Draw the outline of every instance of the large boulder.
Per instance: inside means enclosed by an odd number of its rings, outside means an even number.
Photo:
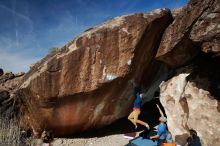
[[[6,82],[6,81],[14,78],[15,76],[12,72],[8,72],[8,73],[3,74],[5,75],[0,76],[0,84],[2,84]]]
[[[220,134],[220,77],[219,78],[220,71],[215,68],[220,68],[220,58],[214,58],[216,59],[203,57],[199,60],[199,64],[196,64],[195,67],[186,69],[180,72],[183,72],[175,76],[166,82],[163,82],[160,86],[161,91],[160,100],[165,110],[168,120],[167,124],[169,129],[173,135],[175,139],[179,144],[184,145],[189,134],[189,129],[194,129],[198,134],[200,138],[202,145],[207,146],[219,146],[220,142],[219,136]]]
[[[7,72],[9,73],[6,73],[0,77],[0,90],[5,90],[11,93],[17,92],[16,91],[20,84],[22,79],[23,79],[24,75],[24,73],[23,72],[15,74],[11,72]]]
[[[9,92],[5,90],[0,90],[0,107],[4,101],[10,98]]]
[[[157,72],[158,63],[154,59],[162,34],[166,27],[171,23],[172,19],[170,11],[166,9],[159,9],[150,13],[141,13],[117,17],[86,31],[58,51],[54,52],[35,64],[25,76],[24,81],[17,93],[21,97],[23,97],[23,103],[25,103],[23,110],[22,125],[33,129],[35,135],[39,135],[44,129],[52,130],[55,136],[64,136],[81,131],[104,126],[109,124],[118,119],[127,115],[131,109],[133,98],[133,88],[128,84],[129,80],[134,80],[139,84],[141,79],[151,77]]]
[[[200,50],[204,52],[212,52],[218,55],[220,50],[219,49],[220,27],[220,17],[219,10],[220,0],[191,0],[186,7],[176,10],[178,11],[173,11],[174,20],[172,24],[167,28],[164,34],[157,53],[156,58],[164,62],[172,67],[176,67],[184,65],[193,59],[197,55]]]

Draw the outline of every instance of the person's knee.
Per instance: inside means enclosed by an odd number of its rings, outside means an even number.
[[[134,118],[132,116],[128,116],[128,120],[130,120]]]

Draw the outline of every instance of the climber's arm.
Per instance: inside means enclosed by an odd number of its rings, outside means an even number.
[[[158,104],[156,104],[157,107],[160,113],[161,117],[164,117],[164,115]]]

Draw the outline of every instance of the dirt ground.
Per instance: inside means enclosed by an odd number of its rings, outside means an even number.
[[[53,146],[125,146],[129,141],[129,140],[124,138],[123,135],[124,134],[118,134],[114,135],[106,136],[102,137],[86,138],[55,138],[53,142],[50,144]],[[35,139],[32,143],[33,146],[42,146],[42,141],[38,139],[37,140]]]
[[[117,134],[115,135],[106,136],[102,137],[86,138],[67,139],[55,139],[53,143],[51,144],[54,146],[125,146],[129,141],[129,140],[124,138],[123,135],[124,134]]]

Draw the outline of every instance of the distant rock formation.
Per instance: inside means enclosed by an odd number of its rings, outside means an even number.
[[[44,129],[48,129],[52,130],[55,136],[65,136],[74,133],[94,128],[102,127],[111,123],[120,118],[124,117],[130,112],[133,100],[133,89],[128,80],[135,80],[139,85],[142,80],[149,86],[159,68],[159,64],[154,59],[161,38],[164,30],[172,21],[172,17],[170,11],[166,9],[159,9],[149,13],[141,13],[117,17],[86,31],[72,41],[54,54],[50,54],[39,62],[32,66],[30,71],[25,75],[23,83],[17,93],[23,98],[24,108],[22,121],[23,125],[33,129],[35,135],[39,135]]]
[[[14,102],[14,97],[15,93],[19,86],[23,77],[24,73],[14,74],[10,72],[8,73],[6,73],[1,76],[0,77],[0,114],[2,115],[6,113],[10,115],[11,114],[15,114],[14,111],[10,111],[12,108]]]

